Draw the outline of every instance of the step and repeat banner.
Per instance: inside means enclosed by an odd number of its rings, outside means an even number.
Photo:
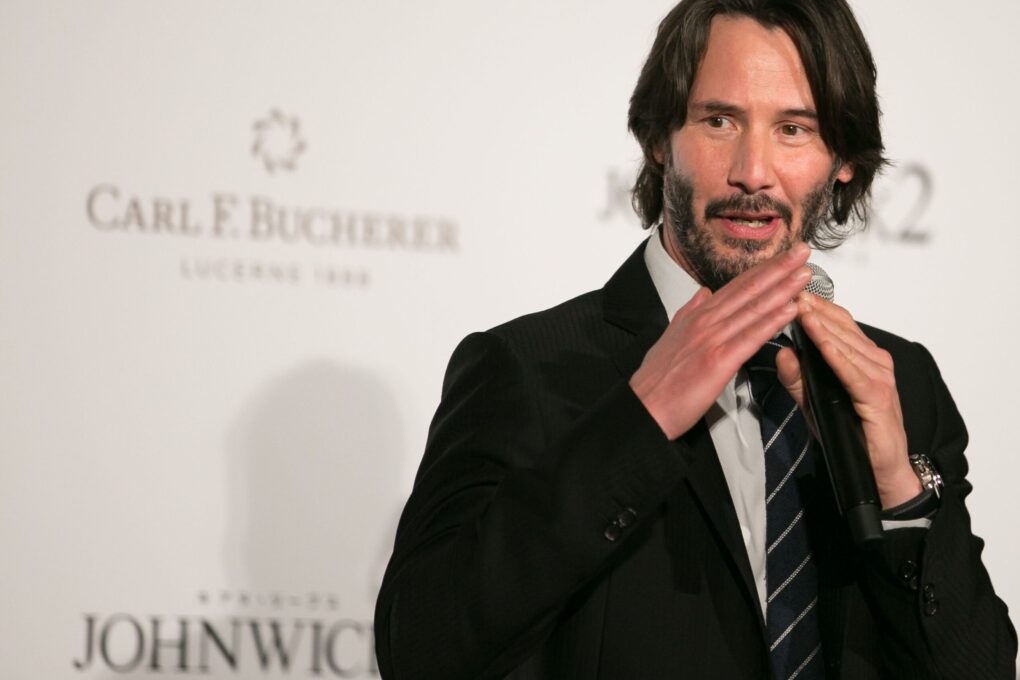
[[[629,206],[628,191],[640,153],[625,129],[628,98],[659,21],[672,2],[318,0],[298,3],[5,0],[0,5],[0,413],[1,677],[70,680],[189,675],[219,678],[374,677],[372,610],[400,510],[410,489],[449,354],[461,336],[601,285],[644,236]],[[1018,183],[1015,74],[1020,6],[1008,0],[968,6],[932,0],[854,1],[876,55],[889,152],[897,164],[879,181],[871,230],[819,259],[836,280],[837,298],[861,319],[926,343],[938,360],[971,430],[972,516],[994,584],[1013,610],[1020,608],[1019,547],[1012,519],[1020,452],[1012,426],[1020,373],[1013,355],[1020,338],[1014,269],[1020,235],[1008,213]]]

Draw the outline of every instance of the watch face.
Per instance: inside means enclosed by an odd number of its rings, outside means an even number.
[[[911,454],[909,459],[914,469],[924,488],[933,490],[938,497],[944,482],[941,477],[932,464],[928,457],[920,454]]]

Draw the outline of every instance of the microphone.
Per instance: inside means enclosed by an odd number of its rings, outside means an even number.
[[[852,401],[842,384],[798,322],[794,321],[791,329],[792,339],[799,356],[802,379],[805,385],[807,398],[816,427],[825,463],[840,513],[845,517],[855,544],[862,549],[878,548],[883,539],[880,500],[860,420],[853,407]],[[833,301],[834,285],[823,269],[809,262],[813,274],[805,290],[828,301]]]

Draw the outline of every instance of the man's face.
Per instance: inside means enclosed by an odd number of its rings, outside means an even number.
[[[743,271],[798,241],[827,214],[835,181],[849,181],[853,173],[848,165],[839,165],[821,138],[810,87],[793,41],[781,29],[769,29],[748,18],[719,16],[713,20],[704,57],[691,90],[685,124],[671,134],[669,154],[659,160],[665,164],[664,190],[667,250],[687,271],[715,290]]]

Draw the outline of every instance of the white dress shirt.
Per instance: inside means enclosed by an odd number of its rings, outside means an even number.
[[[759,409],[752,398],[750,384],[744,371],[740,370],[728,383],[705,417],[734,505],[763,613],[766,609],[767,594],[766,567],[766,539],[765,464],[761,438]],[[644,253],[645,262],[668,318],[672,319],[678,310],[691,299],[700,286],[666,251],[661,243],[661,224],[653,230]],[[915,526],[928,527],[931,520],[882,521],[886,530]]]

